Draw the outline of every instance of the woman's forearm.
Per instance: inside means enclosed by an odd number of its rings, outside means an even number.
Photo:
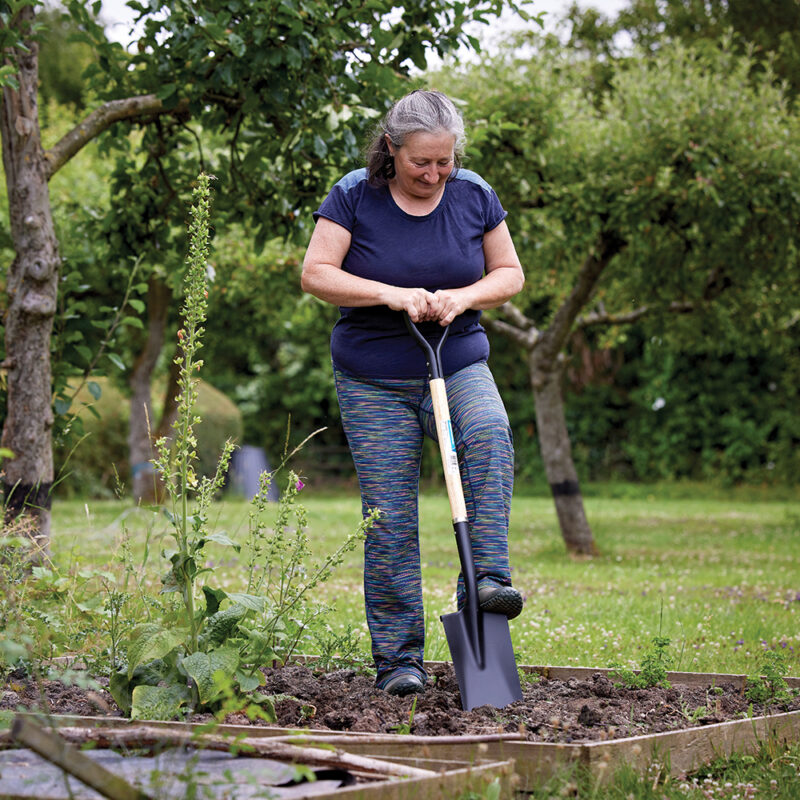
[[[451,291],[462,293],[465,299],[465,309],[484,310],[498,307],[520,292],[524,285],[524,276],[521,268],[516,266],[496,268],[472,285]]]
[[[341,306],[361,307],[387,304],[385,298],[390,287],[383,283],[353,275],[331,265],[315,264],[304,266],[301,278],[301,289],[327,302]]]

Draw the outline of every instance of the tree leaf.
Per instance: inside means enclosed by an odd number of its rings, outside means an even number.
[[[246,49],[246,45],[244,41],[241,37],[234,33],[228,37],[228,42],[231,49],[235,56],[240,57],[244,56]]]
[[[87,385],[88,390],[92,396],[95,400],[99,400],[102,394],[102,388],[98,383],[93,381],[89,381]]]
[[[107,356],[112,363],[121,370],[125,371],[126,366],[119,356],[114,353],[107,353]]]

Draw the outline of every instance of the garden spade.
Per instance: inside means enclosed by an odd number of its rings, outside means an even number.
[[[428,366],[430,391],[460,563],[465,589],[466,601],[462,610],[441,616],[461,695],[463,709],[468,710],[484,704],[500,708],[523,698],[507,618],[502,614],[480,612],[476,574],[472,551],[465,503],[441,363],[441,351],[449,331],[448,325],[434,349],[404,311],[405,323],[425,354]]]

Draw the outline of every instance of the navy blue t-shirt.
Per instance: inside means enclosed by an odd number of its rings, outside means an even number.
[[[350,231],[352,240],[342,266],[345,271],[364,278],[407,288],[422,287],[430,291],[463,287],[477,282],[484,274],[483,236],[502,222],[507,216],[493,189],[474,172],[460,168],[447,183],[438,206],[429,215],[415,216],[406,213],[395,203],[388,186],[374,187],[368,184],[366,168],[350,172],[335,185],[314,216],[329,219]],[[414,378],[428,375],[424,355],[405,327],[402,314],[385,306],[342,307],[331,337],[331,352],[334,366],[354,376],[372,378]],[[480,322],[481,311],[468,310],[453,321],[442,355],[444,373],[449,375],[468,365],[489,359],[489,343]],[[433,344],[442,334],[443,328],[435,321],[418,326]]]

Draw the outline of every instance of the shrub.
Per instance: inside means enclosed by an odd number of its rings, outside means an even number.
[[[73,408],[80,409],[78,416],[79,424],[73,426],[68,435],[54,445],[55,472],[58,477],[57,493],[64,495],[79,495],[93,497],[113,497],[117,477],[124,484],[129,483],[130,473],[127,439],[130,409],[128,400],[120,389],[108,378],[100,377],[92,379],[99,389],[99,397],[95,400],[87,385],[82,388],[73,402]],[[218,456],[226,440],[240,441],[242,434],[242,417],[236,405],[227,397],[208,383],[198,381],[197,413],[203,421],[197,428],[197,471],[201,477],[212,476],[216,468]],[[157,397],[163,397],[163,384],[155,384],[153,394]]]

